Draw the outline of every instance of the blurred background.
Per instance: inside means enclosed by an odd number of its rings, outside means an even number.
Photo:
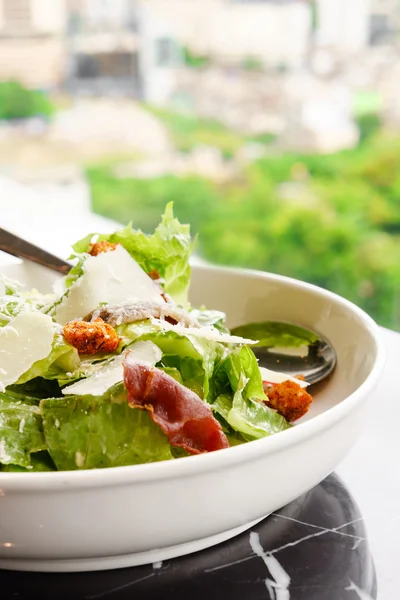
[[[400,331],[400,0],[0,0],[0,225],[40,241],[59,254],[67,253],[66,244],[91,230],[108,230],[131,221],[134,226],[150,232],[158,222],[166,203],[173,200],[176,214],[199,234],[196,254],[203,261],[261,269],[306,280],[341,294],[363,308],[381,324]]]

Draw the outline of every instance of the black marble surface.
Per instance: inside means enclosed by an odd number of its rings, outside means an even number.
[[[338,477],[332,474],[319,485],[289,505],[271,515],[249,530],[231,540],[204,551],[156,564],[111,571],[63,574],[47,574],[0,571],[0,599],[23,600],[37,598],[43,600],[74,599],[81,600],[156,600],[226,600],[375,600],[377,596],[375,571],[369,550],[362,518],[355,503]]]

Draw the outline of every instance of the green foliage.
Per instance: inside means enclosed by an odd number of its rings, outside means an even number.
[[[316,0],[312,0],[310,1],[311,9],[311,23],[312,31],[314,32],[318,29],[319,19],[319,14],[317,2]]]
[[[174,201],[174,212],[178,215],[181,222],[193,224],[192,231],[197,232],[208,219],[215,205],[221,200],[220,193],[213,184],[201,178],[195,176],[183,178],[172,176],[167,176],[154,179],[117,179],[113,176],[111,167],[91,167],[86,171],[91,185],[93,201],[93,209],[98,213],[114,219],[121,223],[125,224],[132,221],[133,225],[147,232],[153,231],[158,224],[168,202]]]
[[[199,118],[193,115],[180,113],[147,105],[142,106],[163,122],[169,132],[176,148],[180,151],[186,153],[190,152],[198,146],[203,145],[211,146],[220,150],[225,158],[231,158],[236,152],[245,142],[246,138],[230,130],[217,121],[210,119],[205,119]]]
[[[381,120],[378,114],[372,112],[368,112],[359,116],[357,119],[357,124],[359,129],[360,137],[360,143],[364,142],[370,138],[380,130],[382,125]]]
[[[53,112],[53,107],[48,97],[43,93],[39,91],[26,88],[20,83],[16,81],[4,81],[0,83],[0,119],[4,119],[8,120],[15,119],[20,119],[37,116],[49,118]]]
[[[187,47],[183,47],[183,54],[185,65],[192,68],[203,68],[208,66],[210,62],[209,57],[195,54]]]
[[[254,56],[247,56],[243,61],[243,68],[248,71],[262,71],[263,67],[263,62],[258,57]]]
[[[263,134],[254,135],[249,138],[250,143],[251,142],[255,142],[268,145],[276,141],[277,139],[277,135],[272,133],[261,133]]]
[[[135,226],[151,231],[158,222],[167,202],[173,199],[175,213],[181,221],[191,223],[193,232],[199,233],[197,251],[205,259],[215,263],[247,267],[279,273],[314,283],[338,293],[362,307],[381,324],[400,330],[400,139],[379,133],[357,148],[326,156],[289,154],[259,160],[229,184],[216,184],[197,177],[180,178],[172,176],[149,180],[117,180],[110,169],[91,168],[88,172],[93,192],[93,206],[96,211],[125,223],[132,220]]]

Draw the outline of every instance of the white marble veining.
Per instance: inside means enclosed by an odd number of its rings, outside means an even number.
[[[290,577],[278,560],[269,552],[265,552],[260,542],[259,533],[251,531],[250,534],[250,545],[254,553],[260,557],[264,562],[272,579],[268,575],[265,580],[265,584],[270,596],[270,600],[290,600],[290,592],[289,590],[291,579]]]
[[[313,538],[332,533],[354,539],[353,549],[356,549],[365,538],[352,535],[341,531],[341,530],[354,523],[361,521],[361,518],[340,525],[335,528],[325,528],[291,518],[274,512],[271,516],[278,518],[288,519],[297,523],[318,530],[315,532],[304,536],[268,551],[266,554],[272,556],[290,547],[294,547],[303,542]],[[206,572],[211,572],[219,570],[254,559],[254,555],[250,555],[238,560],[213,567],[204,571]],[[254,554],[260,556],[260,554],[254,550],[254,538],[251,537],[258,534],[252,531],[250,533],[250,544],[253,550]]]
[[[295,546],[307,540],[329,533],[340,535],[354,539],[354,544],[352,549],[356,549],[365,538],[360,537],[340,531],[350,525],[363,520],[360,518],[356,519],[334,528],[325,528],[278,514],[273,514],[274,517],[290,520],[317,531],[293,541],[267,551],[263,547],[260,540],[259,534],[252,530],[249,535],[249,542],[254,554],[241,559],[220,565],[207,570],[205,572],[211,572],[223,569],[253,559],[257,556],[262,559],[267,568],[267,574],[265,578],[265,584],[270,600],[290,600],[290,589],[291,577],[278,560],[275,555],[290,547]],[[349,586],[344,589],[347,591],[355,591],[361,600],[372,600],[369,594],[359,588],[354,582],[350,580]]]
[[[344,589],[346,590],[344,591],[355,591],[358,596],[360,600],[373,600],[373,598],[367,593],[359,588],[354,582],[350,580],[350,585]]]
[[[110,596],[114,593],[130,587],[132,587],[139,583],[151,578],[155,575],[158,570],[162,569],[163,563],[162,561],[157,561],[152,564],[153,572],[145,576],[129,582],[123,585],[116,587],[110,588],[101,592],[97,594],[86,596],[84,600],[97,600],[104,597]]]
[[[312,528],[319,530],[315,533],[313,533],[298,539],[298,540],[288,543],[275,549],[270,552],[275,553],[283,550],[289,547],[295,546],[302,542],[312,538],[320,536],[329,533],[334,533],[346,537],[354,538],[355,542],[353,548],[356,549],[364,538],[343,532],[340,530],[354,523],[358,522],[362,520],[362,518],[357,519],[346,523],[339,526],[335,528],[326,528],[307,523],[288,517],[284,515],[274,513],[274,515],[280,518],[287,519],[306,526]]]
[[[112,598],[111,594],[133,586],[145,580],[152,578],[155,574],[154,570],[153,572],[148,575],[122,585],[115,587],[110,588],[101,592],[97,594],[89,595],[83,598],[85,600],[96,600],[105,597],[109,596]]]

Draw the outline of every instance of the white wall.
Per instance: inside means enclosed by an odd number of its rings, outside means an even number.
[[[65,29],[67,19],[66,4],[67,0],[30,0],[33,27],[41,32],[58,33]],[[5,24],[4,17],[3,0],[0,0],[0,31]]]
[[[43,32],[56,33],[61,33],[65,29],[67,21],[66,0],[31,0],[33,24],[35,28]]]
[[[152,10],[142,7],[140,12],[141,16],[140,30],[141,30],[140,40],[139,67],[143,85],[145,100],[150,103],[163,105],[170,98],[175,86],[176,75],[173,65],[169,66],[160,66],[157,62],[156,41],[162,38],[174,38],[171,34],[171,27],[156,15]]]
[[[319,16],[318,21],[317,40],[320,45],[326,45],[336,47],[341,53],[352,53],[357,52],[365,48],[368,44],[369,30],[370,0],[317,0],[318,12]]]
[[[168,21],[178,40],[188,45],[199,54],[209,54],[229,59],[238,60],[251,56],[257,56],[269,63],[285,63],[295,66],[301,65],[308,47],[308,42],[311,25],[311,14],[308,4],[300,0],[295,0],[291,3],[282,5],[265,3],[243,4],[227,3],[221,0],[146,0],[148,4]]]
[[[129,12],[129,0],[86,0],[83,4],[83,8],[86,15],[92,23],[105,23],[109,26],[115,25],[117,26],[123,24]]]
[[[208,27],[202,34],[192,41],[192,45],[205,53],[240,60],[249,56],[258,56],[266,62],[272,64],[285,63],[295,66],[301,65],[307,50],[308,38],[310,31],[310,14],[308,6],[302,2],[279,6],[275,4],[225,5],[213,15],[209,15]]]

